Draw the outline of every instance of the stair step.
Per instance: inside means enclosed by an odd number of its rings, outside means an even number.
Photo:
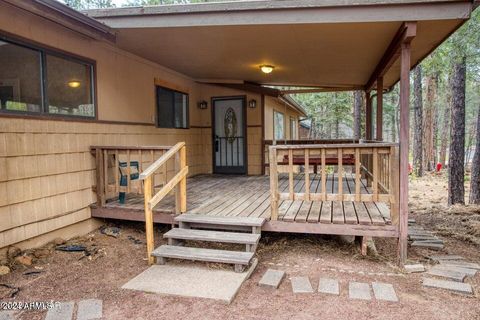
[[[242,226],[261,227],[264,223],[266,219],[264,218],[242,217],[233,217],[217,216],[213,216],[194,214],[183,214],[178,216],[173,219],[177,222],[182,222],[204,224],[220,225],[231,226]]]
[[[260,238],[260,234],[244,233],[233,232],[211,231],[190,229],[174,228],[164,234],[164,238],[187,240],[209,241],[212,242],[232,243],[241,244],[252,244],[254,245],[258,243]]]
[[[152,256],[158,257],[184,259],[189,260],[231,264],[248,265],[254,256],[254,252],[246,252],[232,251],[209,249],[178,246],[163,245],[152,252]]]

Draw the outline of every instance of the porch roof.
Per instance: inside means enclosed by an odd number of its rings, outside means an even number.
[[[269,0],[142,7],[90,10],[85,13],[117,30],[117,44],[124,49],[187,75],[200,82],[217,83],[236,83],[251,82],[267,85],[312,86],[335,90],[342,89],[363,89],[372,82],[377,66],[405,21],[417,21],[417,32],[412,44],[411,67],[418,63],[469,18],[475,2],[458,0],[389,0],[346,0],[342,1],[286,0]],[[389,88],[397,82],[400,76],[399,62],[395,61],[384,75],[384,87]],[[261,73],[259,67],[263,64],[275,65],[275,70],[269,75]]]

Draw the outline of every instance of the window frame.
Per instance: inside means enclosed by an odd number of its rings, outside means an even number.
[[[298,122],[296,117],[290,116],[290,140],[298,140],[298,127],[297,122]]]
[[[155,126],[156,128],[167,129],[176,129],[181,130],[190,129],[190,116],[189,112],[190,106],[190,97],[189,93],[174,89],[164,86],[155,84]],[[158,92],[158,88],[181,94],[186,95],[187,99],[186,100],[186,126],[182,127],[176,127],[174,126],[170,127],[160,126],[159,123],[159,109]],[[175,106],[173,106],[174,108],[174,115],[175,113]],[[174,121],[172,122],[175,122],[175,118]]]
[[[286,140],[286,118],[284,113],[276,110],[273,110],[273,140],[282,140]],[[278,139],[276,137],[275,131],[276,127],[276,114],[281,114],[283,118],[283,131],[282,138]]]
[[[63,50],[50,47],[46,45],[40,44],[34,41],[4,32],[0,32],[0,41],[38,52],[39,56],[41,107],[41,112],[24,111],[14,110],[0,109],[0,116],[22,116],[34,118],[53,119],[76,119],[88,121],[93,121],[98,120],[97,89],[97,74],[96,61],[91,59],[80,56]],[[84,65],[90,66],[90,96],[94,109],[94,115],[90,116],[61,114],[57,113],[49,113],[47,86],[48,75],[46,71],[46,59],[47,55],[53,56]]]

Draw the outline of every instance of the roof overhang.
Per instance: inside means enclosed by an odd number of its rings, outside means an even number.
[[[71,8],[55,0],[1,0],[7,3],[22,10],[24,10],[61,25],[69,29],[94,39],[99,40],[106,40],[111,42],[115,42],[115,33],[113,29],[106,25]]]
[[[364,89],[369,85],[385,53],[406,21],[416,21],[416,37],[411,41],[412,51],[411,66],[417,64],[469,18],[474,5],[474,1],[442,0],[419,1],[415,0],[324,0],[270,0],[266,1],[250,1],[92,10],[85,13],[117,30],[117,44],[122,48],[201,81],[208,78],[210,83],[241,83],[245,81],[268,85],[321,87],[327,90],[353,90]],[[399,63],[392,60],[388,70],[382,75],[385,89],[393,86],[399,79]],[[261,73],[258,67],[263,64],[275,65],[275,71],[267,75]]]

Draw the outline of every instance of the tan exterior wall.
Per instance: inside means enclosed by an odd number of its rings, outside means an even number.
[[[274,123],[273,119],[274,115],[274,111],[280,112],[284,114],[285,139],[292,139],[292,133],[290,129],[290,120],[291,118],[296,120],[296,124],[295,128],[297,135],[298,140],[298,133],[299,119],[300,113],[277,99],[270,97],[266,97],[265,102],[265,140],[273,140],[274,136]]]
[[[96,201],[92,188],[95,183],[95,161],[88,148],[93,145],[171,145],[184,140],[187,146],[187,162],[190,167],[190,175],[212,172],[211,111],[211,97],[247,95],[247,100],[257,99],[257,109],[247,108],[248,174],[261,174],[261,96],[215,86],[200,85],[187,77],[117,48],[110,44],[93,40],[36,16],[0,3],[0,30],[54,48],[96,61],[96,81],[98,121],[85,122],[48,119],[0,117],[0,249],[13,244],[22,247],[41,245],[59,235],[67,237],[85,233],[98,226],[91,217],[89,205]],[[189,119],[190,129],[160,129],[155,127],[155,83],[188,93],[190,109]],[[209,101],[209,109],[199,110],[196,103],[201,100]]]

